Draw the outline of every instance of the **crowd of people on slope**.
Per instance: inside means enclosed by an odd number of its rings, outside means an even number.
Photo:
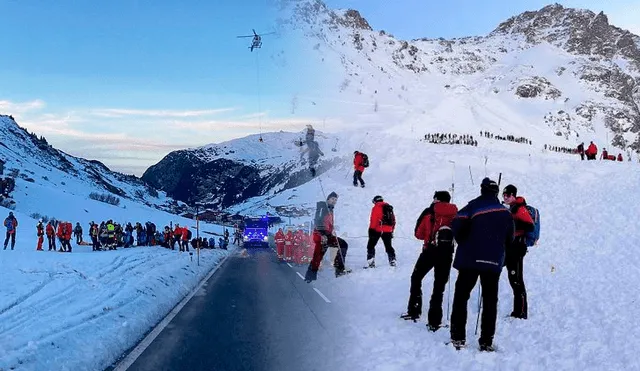
[[[450,144],[476,146],[477,148],[477,142],[472,135],[466,134],[461,135],[448,133],[449,134],[439,133],[433,133],[431,134],[425,134],[424,140],[429,143],[434,144]]]
[[[301,264],[305,264],[310,262],[312,258],[314,249],[313,240],[313,233],[308,233],[302,229],[298,229],[294,231],[290,229],[285,232],[282,228],[279,228],[274,237],[277,255],[279,260],[300,265]]]
[[[523,137],[516,137],[513,135],[509,135],[503,136],[491,133],[487,131],[480,131],[480,137],[484,136],[485,138],[498,140],[507,141],[513,142],[521,144],[527,144],[532,145],[532,141],[530,139]]]
[[[429,271],[434,270],[434,282],[427,317],[427,328],[434,332],[441,328],[443,315],[442,306],[444,292],[452,265],[459,273],[455,284],[450,333],[452,344],[457,350],[466,345],[466,332],[467,304],[472,290],[479,279],[482,289],[482,317],[479,344],[481,351],[494,351],[493,342],[495,331],[500,274],[505,266],[513,293],[513,309],[509,316],[519,319],[528,319],[528,302],[523,276],[523,263],[529,247],[537,244],[540,231],[540,218],[537,209],[527,204],[514,185],[507,185],[502,192],[502,204],[498,198],[500,187],[493,179],[484,178],[480,187],[480,196],[472,200],[461,209],[451,202],[451,196],[448,191],[435,191],[431,205],[418,216],[414,230],[415,237],[423,242],[422,252],[416,262],[411,276],[407,311],[400,318],[417,321],[422,314],[422,281]],[[348,248],[347,242],[335,235],[333,213],[339,197],[334,191],[325,200],[317,203],[312,236],[313,252],[305,277],[306,282],[316,281],[321,262],[328,249],[332,251],[332,260],[336,277],[351,272],[345,265]],[[396,221],[393,206],[384,201],[383,197],[378,195],[372,199],[374,205],[371,210],[367,248],[367,265],[363,268],[375,268],[375,246],[381,238],[391,267],[396,265],[396,257],[392,242]]]
[[[161,246],[174,250],[177,242],[180,251],[189,251],[189,244],[194,248],[201,248],[218,249],[228,249],[230,235],[228,229],[224,228],[224,234],[216,241],[215,237],[207,238],[198,236],[194,238],[193,233],[189,227],[176,224],[175,227],[165,226],[162,232],[156,230],[156,225],[149,221],[144,224],[138,222],[133,225],[128,222],[125,226],[112,220],[103,221],[99,225],[93,221],[89,223],[89,235],[91,242],[83,241],[83,229],[78,221],[74,227],[70,221],[48,220],[45,224],[41,218],[36,224],[37,242],[36,251],[44,251],[43,245],[46,236],[48,244],[48,251],[72,252],[71,239],[75,238],[76,245],[92,245],[92,251],[115,250],[119,247],[127,248],[137,246]],[[17,232],[18,222],[12,211],[3,222],[6,231],[4,246],[5,251],[11,242],[11,250],[14,250]],[[242,232],[236,229],[234,233],[234,244],[240,244]],[[59,249],[56,251],[56,243],[59,243]]]

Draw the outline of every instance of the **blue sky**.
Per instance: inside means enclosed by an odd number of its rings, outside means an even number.
[[[267,122],[277,119],[281,126],[304,129],[303,117],[293,121],[287,114],[290,109],[291,91],[299,89],[300,79],[274,68],[269,57],[273,53],[283,49],[292,54],[297,43],[280,34],[263,36],[263,50],[249,52],[250,38],[239,39],[235,36],[252,34],[252,27],[260,34],[276,30],[276,10],[268,5],[268,0],[226,1],[145,1],[139,0],[98,2],[62,0],[54,2],[2,1],[0,7],[2,16],[0,72],[0,113],[13,114],[22,126],[44,136],[54,145],[72,154],[101,160],[114,169],[138,174],[173,149],[196,146],[267,130]],[[260,119],[257,112],[267,115]]]
[[[553,3],[558,3],[568,7],[586,8],[595,11],[604,11],[609,17],[609,21],[618,26],[640,34],[640,0],[573,0],[569,1],[557,0],[542,1],[536,0],[490,0],[486,1],[470,0],[447,0],[443,1],[409,0],[390,1],[386,0],[324,0],[330,8],[352,8],[360,11],[374,29],[383,29],[401,39],[412,39],[424,37],[436,38],[441,37],[447,38],[484,35],[490,32],[502,21],[528,10],[536,10]]]
[[[301,117],[290,112],[294,95],[321,83],[321,73],[314,75],[307,71],[314,68],[296,48],[302,40],[280,34],[265,36],[262,51],[249,52],[250,39],[239,39],[235,36],[250,34],[253,27],[261,34],[275,30],[278,12],[267,3],[271,0],[221,1],[115,0],[99,2],[61,0],[56,2],[0,1],[2,56],[0,60],[0,113],[12,114],[22,126],[47,138],[51,144],[71,154],[102,161],[113,169],[138,175],[172,150],[218,142],[263,131],[303,129],[305,124],[322,122],[322,117]],[[495,1],[455,0],[434,2],[421,0],[326,0],[330,8],[358,8],[375,29],[384,29],[400,38],[450,37],[486,34],[507,18],[523,11],[537,9],[547,4],[541,1]],[[558,1],[564,5],[605,11],[615,25],[640,33],[640,0],[579,1]],[[258,61],[260,69],[260,85],[257,78]]]

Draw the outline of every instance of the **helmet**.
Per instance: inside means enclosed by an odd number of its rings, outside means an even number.
[[[372,202],[375,204],[377,202],[379,202],[384,201],[383,197],[379,195],[377,195],[373,198]]]

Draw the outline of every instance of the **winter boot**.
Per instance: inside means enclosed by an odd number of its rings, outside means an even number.
[[[308,283],[313,282],[311,281],[317,280],[317,271],[312,270],[310,266],[309,267],[305,275],[305,281]]]
[[[430,324],[428,323],[426,326],[429,331],[432,332],[436,332],[440,327],[440,325],[436,325]]]
[[[368,268],[375,268],[375,260],[374,258],[367,260],[368,266]]]
[[[456,350],[459,350],[465,347],[465,340],[451,340],[451,344],[453,345]]]
[[[389,265],[392,267],[395,267],[396,266],[396,262],[395,258],[389,261]]]
[[[336,268],[335,271],[335,277],[338,277],[351,273],[351,269],[347,268]]]

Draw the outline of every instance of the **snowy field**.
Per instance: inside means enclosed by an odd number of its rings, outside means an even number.
[[[298,189],[298,201],[317,201],[333,190],[340,196],[335,212],[339,233],[350,245],[346,264],[355,271],[351,275],[335,279],[332,269],[321,271],[313,285],[327,295],[336,309],[348,316],[346,333],[353,345],[350,358],[367,370],[621,370],[640,369],[636,354],[640,346],[640,330],[634,325],[639,315],[637,281],[640,258],[635,248],[640,241],[633,205],[640,180],[640,164],[629,162],[580,161],[578,156],[544,153],[530,146],[499,141],[501,148],[476,148],[464,146],[436,145],[397,138],[371,138],[363,148],[372,163],[363,176],[367,185],[364,189],[351,186],[349,163]],[[451,188],[453,165],[449,160],[455,161],[455,189],[452,201],[460,207],[479,195],[479,185],[485,174],[484,156],[488,156],[487,174],[497,181],[502,171],[501,188],[513,182],[530,204],[538,208],[541,215],[541,240],[525,257],[524,274],[529,303],[529,320],[506,319],[512,309],[513,295],[505,272],[501,275],[496,341],[498,353],[482,354],[477,349],[478,336],[474,335],[479,290],[474,289],[468,305],[467,348],[459,352],[443,344],[449,339],[448,327],[431,334],[426,327],[426,314],[433,283],[433,270],[423,281],[423,316],[418,324],[398,319],[406,309],[411,273],[423,243],[412,236],[415,221],[422,210],[428,206],[435,190],[446,190]],[[398,224],[394,240],[398,261],[398,268],[389,268],[382,241],[376,249],[377,269],[361,270],[366,262],[366,238],[372,198],[378,193],[395,207]],[[269,202],[285,202],[292,192],[285,192]],[[451,269],[451,290],[458,272]],[[445,291],[444,313],[446,317],[447,295]],[[472,186],[469,165],[473,176]]]
[[[17,204],[13,212],[18,221],[17,236],[15,250],[0,250],[0,280],[2,287],[0,298],[0,370],[102,370],[110,365],[127,350],[132,347],[213,269],[233,251],[215,250],[201,250],[199,266],[196,255],[158,247],[136,247],[111,251],[93,252],[90,246],[76,246],[74,237],[71,242],[73,253],[49,252],[46,237],[43,245],[44,251],[37,251],[36,220],[31,215],[36,213],[72,223],[81,222],[85,241],[90,240],[88,234],[90,220],[99,223],[110,218],[120,224],[153,221],[159,230],[170,224],[188,226],[196,237],[195,221],[157,210],[125,198],[117,207],[85,197],[94,189],[70,178],[65,180],[69,187],[53,186],[41,182],[31,183],[17,178],[16,189],[12,194]],[[200,223],[200,236],[218,237],[208,233],[223,234],[223,226]],[[0,214],[1,221],[7,217],[9,210],[2,208]],[[49,179],[54,179],[54,174],[49,174]]]
[[[206,274],[234,250],[201,250],[199,266],[196,255],[158,247],[136,247],[111,251],[92,252],[89,246],[75,246],[72,253],[34,251],[35,238],[16,245],[16,250],[0,251],[0,279],[4,288],[0,300],[0,370],[102,370],[116,360],[120,355],[133,346],[206,276]],[[221,227],[210,227],[205,230],[223,232]]]

